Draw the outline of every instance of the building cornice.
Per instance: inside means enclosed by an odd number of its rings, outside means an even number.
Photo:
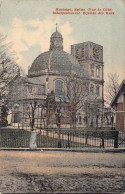
[[[104,62],[102,61],[96,60],[89,58],[85,59],[77,59],[78,61],[83,62],[89,62],[87,61],[91,62],[92,61],[96,63],[101,63],[101,66],[104,66]]]
[[[104,82],[104,80],[99,80],[90,78],[89,80],[93,82],[103,84]]]

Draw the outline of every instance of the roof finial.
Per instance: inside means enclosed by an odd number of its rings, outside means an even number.
[[[56,33],[57,31],[57,22],[56,24]]]

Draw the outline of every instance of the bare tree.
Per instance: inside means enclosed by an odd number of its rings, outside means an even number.
[[[33,132],[34,129],[35,117],[35,112],[37,108],[37,102],[35,101],[31,102],[29,104],[28,111],[29,109],[28,113],[30,121],[30,124]]]
[[[115,73],[109,73],[108,76],[108,80],[105,86],[105,93],[106,103],[109,104],[110,104],[110,103],[115,95],[116,95],[117,92],[119,87],[119,76]]]
[[[64,90],[64,95],[63,100],[66,105],[67,111],[67,115],[69,118],[71,122],[70,121],[70,126],[74,128],[76,127],[77,116],[77,112],[84,107],[85,102],[88,95],[88,87],[89,89],[88,81],[83,79],[77,75],[75,74],[70,74],[65,77]]]
[[[3,81],[7,83],[8,82],[22,69],[20,68],[19,67],[16,62],[17,58],[15,58],[16,53],[13,51],[9,51],[12,49],[10,49],[12,45],[12,43],[6,43],[6,36],[5,36],[2,34],[0,34],[0,81]]]
[[[48,94],[46,100],[46,106],[45,104],[46,108],[46,127],[47,129],[50,123],[50,120],[52,116],[55,112],[56,107],[54,106],[56,106],[55,103],[55,96],[53,92],[52,92]]]
[[[18,66],[16,62],[17,58],[16,57],[16,53],[13,51],[11,51],[12,43],[6,43],[6,39],[7,37],[2,34],[0,34],[0,93],[2,102],[4,105],[7,104],[8,87],[8,83],[10,82],[17,76],[22,72],[22,69]]]
[[[100,103],[98,101],[96,96],[94,95],[93,94],[93,98],[90,99],[88,95],[88,97],[86,103],[85,101],[84,109],[85,115],[84,120],[86,127],[94,127],[94,126],[98,127],[99,121],[100,115],[101,117],[100,112],[101,114],[100,110],[101,111],[100,107]]]
[[[100,106],[98,102],[97,96],[98,95],[89,93],[89,81],[86,79],[76,74],[69,74],[64,76],[66,77],[64,78],[63,79],[63,89],[59,88],[58,89],[57,93],[53,94],[55,93],[48,94],[46,107],[47,117],[47,126],[51,123],[56,121],[57,126],[58,128],[58,122],[60,126],[63,124],[70,124],[71,129],[72,128],[76,128],[76,125],[79,113],[83,115],[83,111],[85,113],[87,117],[91,122],[89,121],[88,125],[93,125],[92,123],[96,121],[97,119],[97,124],[98,126],[98,114]],[[65,113],[62,113],[62,109],[63,111]]]

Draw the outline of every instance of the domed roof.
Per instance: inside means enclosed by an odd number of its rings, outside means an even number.
[[[75,57],[68,53],[64,51],[63,50],[63,38],[60,32],[58,32],[56,28],[56,31],[56,32],[53,33],[50,39],[50,50],[39,55],[33,62],[30,69],[29,69],[28,73],[29,77],[31,74],[33,76],[38,75],[42,75],[40,74],[44,72],[63,73],[68,73],[69,71],[80,72],[82,68],[79,63],[76,59]]]
[[[64,73],[68,73],[68,72],[73,70],[75,72],[79,72],[81,68],[80,69],[80,65],[77,60],[73,56],[66,52],[62,50],[52,50],[54,51],[49,51],[41,54],[34,60],[30,69],[29,70],[28,74],[31,75],[38,75],[42,73],[40,72],[47,72],[45,71]]]

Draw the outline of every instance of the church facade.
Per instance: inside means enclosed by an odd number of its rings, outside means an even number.
[[[96,112],[93,117],[90,111],[89,114],[86,114],[85,108],[80,109],[76,111],[76,123],[77,127],[84,127],[88,125],[97,126],[102,120],[101,116],[104,104],[104,78],[103,47],[90,41],[71,45],[71,55],[63,50],[63,38],[60,32],[56,31],[51,35],[50,42],[50,47],[49,51],[40,54],[33,62],[31,66],[28,71],[28,74],[25,78],[19,75],[11,82],[8,101],[12,116],[11,123],[17,123],[20,125],[28,125],[33,122],[35,126],[42,127],[46,127],[47,123],[47,109],[45,103],[48,94],[53,93],[58,102],[59,97],[64,95],[66,89],[65,82],[66,78],[71,75],[75,75],[81,80],[87,83],[88,94],[88,98],[93,99],[93,104],[97,103],[98,105]],[[61,127],[70,127],[70,123],[68,119],[65,118],[65,109],[66,111],[65,103],[62,103],[63,105],[61,109],[63,116],[61,119]],[[49,123],[50,127],[57,127],[56,122],[53,116],[54,114],[52,116],[51,122]],[[92,109],[95,109],[94,105]],[[69,103],[67,99],[68,105]]]

